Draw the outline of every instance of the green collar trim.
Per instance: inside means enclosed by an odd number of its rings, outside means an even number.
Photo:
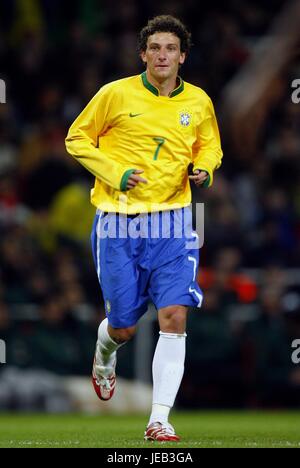
[[[177,88],[173,90],[171,94],[170,93],[170,98],[174,97],[181,93],[182,91],[183,93],[184,87],[184,82],[181,77],[177,77],[179,78],[179,84]]]
[[[155,95],[158,96],[160,96],[159,90],[153,85],[149,82],[147,76],[146,72],[147,71],[143,72],[141,76],[144,87],[146,88]],[[169,96],[171,98],[176,96],[181,93],[184,89],[184,81],[180,78],[182,77],[178,77],[179,79],[179,83],[178,87],[171,92]]]
[[[146,88],[155,95],[158,96],[159,96],[159,92],[157,88],[154,86],[148,81],[146,72],[143,72],[141,76],[142,78],[143,84],[145,87]]]

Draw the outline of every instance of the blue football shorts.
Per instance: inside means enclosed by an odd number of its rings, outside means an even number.
[[[106,314],[110,325],[114,328],[127,328],[135,325],[148,308],[148,301],[151,300],[157,309],[173,305],[179,305],[201,307],[203,295],[196,280],[199,260],[198,236],[192,227],[192,216],[190,208],[181,208],[176,210],[136,215],[126,215],[115,213],[105,213],[98,210],[95,219],[91,236],[93,255],[99,281],[103,293]]]

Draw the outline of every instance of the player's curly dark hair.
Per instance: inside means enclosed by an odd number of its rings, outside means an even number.
[[[139,52],[145,52],[147,48],[147,43],[149,36],[150,36],[157,32],[168,32],[172,33],[177,36],[180,40],[180,48],[182,53],[188,53],[192,45],[191,37],[190,33],[182,22],[178,19],[170,15],[161,15],[153,18],[154,19],[149,20],[147,25],[143,28],[139,34],[138,45]]]

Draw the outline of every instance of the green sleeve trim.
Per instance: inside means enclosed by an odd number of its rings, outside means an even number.
[[[128,170],[123,174],[120,185],[120,190],[123,192],[127,190],[127,185],[129,177],[134,173],[136,169],[131,169],[129,170]]]
[[[208,188],[210,185],[210,181],[211,179],[209,173],[207,178],[201,186],[203,188]]]
[[[209,188],[211,184],[211,177],[207,169],[200,168],[196,167],[198,168],[194,168],[194,171],[198,170],[201,171],[205,171],[208,175],[207,179],[202,183],[200,187],[203,188]]]

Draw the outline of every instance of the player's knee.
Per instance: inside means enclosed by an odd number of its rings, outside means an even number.
[[[116,343],[121,344],[126,342],[133,338],[136,332],[136,328],[135,326],[133,327],[119,329],[115,329],[111,327],[109,327],[109,333],[111,337]]]
[[[179,307],[173,306],[175,307],[170,307],[163,311],[162,312],[160,318],[160,328],[162,332],[167,333],[176,333],[181,334],[185,332],[186,328],[186,320],[187,312],[185,308]]]

